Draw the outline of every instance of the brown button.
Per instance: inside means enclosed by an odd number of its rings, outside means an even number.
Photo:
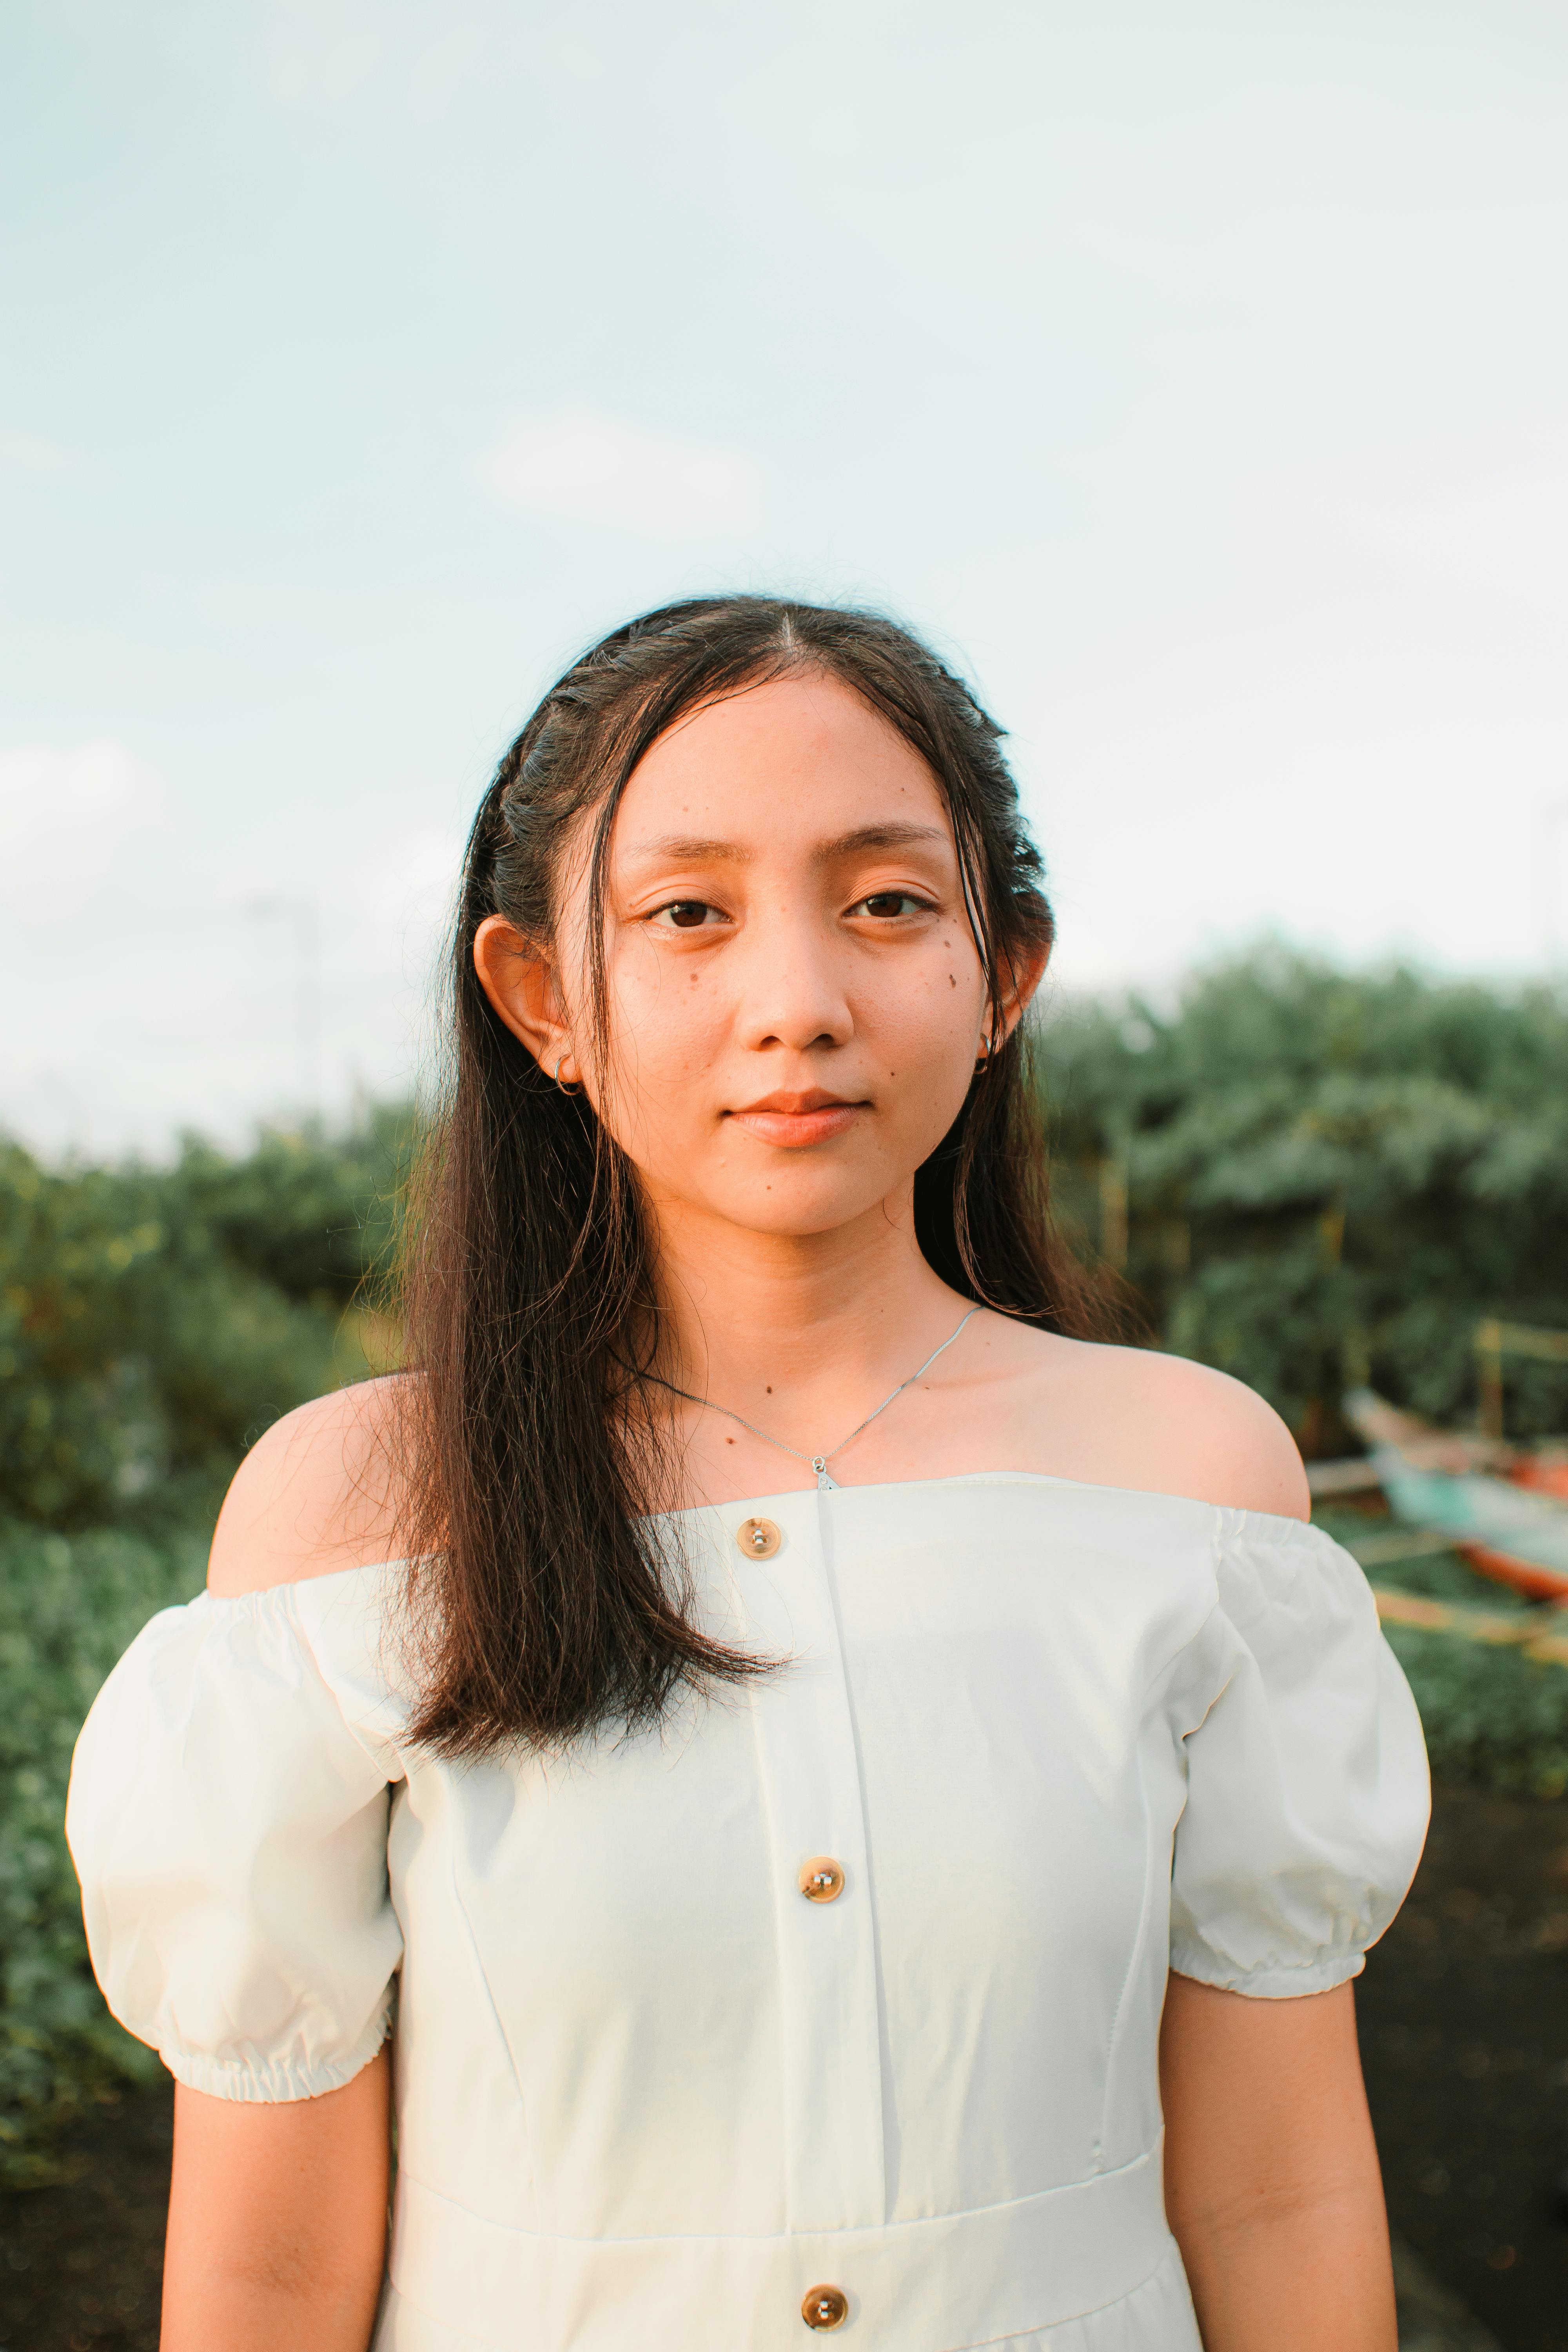
[[[776,1524],[766,1517],[752,1517],[743,1521],[737,1530],[735,1539],[740,1549],[745,1556],[761,1559],[773,1558],[782,1546],[782,1534]]]
[[[802,1865],[798,1876],[799,1890],[810,1900],[816,1903],[833,1902],[843,1891],[845,1881],[843,1869],[832,1856],[815,1856]]]
[[[801,2307],[803,2319],[809,2328],[824,2331],[836,2329],[843,2324],[848,2314],[848,2299],[840,2288],[831,2284],[817,2284],[808,2290]]]

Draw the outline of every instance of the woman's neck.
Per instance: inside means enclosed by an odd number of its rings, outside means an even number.
[[[678,1387],[787,1435],[791,1427],[818,1430],[829,1440],[915,1369],[952,1327],[966,1305],[928,1266],[915,1242],[911,1198],[900,1214],[889,1202],[844,1228],[806,1235],[758,1233],[690,1211],[686,1203],[661,1204],[655,1213],[657,1245],[668,1314],[668,1348],[664,1376]]]

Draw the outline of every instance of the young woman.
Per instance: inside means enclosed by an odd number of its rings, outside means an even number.
[[[924,647],[875,615],[740,596],[655,612],[596,646],[550,693],[502,763],[470,838],[455,949],[455,1081],[412,1256],[410,1374],[303,1407],[255,1446],[223,1510],[206,1596],[153,1620],[105,1686],[81,1739],[69,1814],[96,1968],[114,2011],[159,2050],[179,2082],[163,2352],[781,2352],[830,2331],[882,2352],[1392,2352],[1395,2330],[1378,2172],[1358,2071],[1350,1982],[1413,1875],[1427,1808],[1419,1726],[1355,1563],[1310,1527],[1300,1458],[1269,1409],[1224,1376],[1169,1357],[1098,1343],[1087,1289],[1052,1244],[1020,1028],[1052,931],[994,724]]]

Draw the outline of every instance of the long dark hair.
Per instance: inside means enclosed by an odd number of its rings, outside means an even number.
[[[564,1094],[493,1012],[473,968],[475,931],[493,913],[546,946],[553,940],[563,853],[582,817],[592,815],[589,885],[592,1012],[601,1042],[608,1036],[603,899],[610,832],[629,776],[657,739],[696,705],[790,673],[827,672],[851,688],[922,757],[946,800],[997,1034],[1008,966],[1050,942],[1051,918],[996,727],[960,680],[907,631],[875,613],[740,595],[689,600],[641,616],[594,646],[550,690],[502,759],[469,835],[447,977],[451,1061],[446,1101],[416,1188],[405,1277],[411,1377],[403,1383],[405,1527],[425,1669],[415,1737],[447,1755],[482,1753],[506,1741],[554,1747],[597,1725],[652,1720],[680,1685],[742,1681],[765,1665],[701,1630],[678,1561],[649,1517],[673,1492],[669,1428],[642,1372],[659,1357],[660,1297],[634,1171],[584,1096]],[[1091,1286],[1050,1234],[1042,1124],[1020,1030],[986,1062],[949,1135],[915,1177],[916,1234],[928,1263],[963,1296],[1043,1328],[1089,1337],[1102,1327]]]

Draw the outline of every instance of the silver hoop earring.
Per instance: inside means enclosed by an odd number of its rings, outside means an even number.
[[[554,1070],[554,1081],[560,1090],[567,1096],[574,1096],[582,1091],[580,1085],[563,1081],[561,1072],[565,1057],[565,1052],[558,1055]]]

